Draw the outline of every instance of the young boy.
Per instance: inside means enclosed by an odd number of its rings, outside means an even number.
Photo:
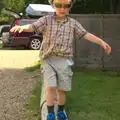
[[[73,51],[72,46],[73,38],[79,38],[83,37],[84,39],[97,44],[101,46],[105,51],[108,55],[111,51],[111,47],[105,42],[99,38],[88,32],[82,27],[80,23],[73,19],[69,17],[68,18],[68,14],[72,4],[72,0],[56,0],[52,1],[52,6],[55,10],[56,14],[54,15],[49,15],[42,17],[32,24],[33,25],[16,26],[11,29],[11,32],[23,32],[21,31],[30,32],[36,31],[39,33],[43,33],[43,41],[40,50],[40,57],[41,65],[44,71],[44,81],[46,88],[46,98],[48,111],[47,120],[55,120],[56,118],[54,112],[54,102],[56,94],[56,89],[57,91],[58,108],[57,119],[60,120],[67,120],[67,117],[64,112],[65,98],[65,91],[70,91],[71,87],[72,71],[70,66],[73,64],[71,59],[73,55]]]

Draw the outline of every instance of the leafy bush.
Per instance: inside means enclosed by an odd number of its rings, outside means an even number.
[[[0,22],[1,24],[8,23],[9,23],[9,17],[0,16]]]

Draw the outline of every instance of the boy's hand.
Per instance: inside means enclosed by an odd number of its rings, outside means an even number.
[[[111,47],[105,42],[103,40],[101,45],[105,51],[108,55],[111,53]]]
[[[18,26],[17,25],[12,28],[11,28],[10,32],[19,32],[20,33],[24,31],[25,32],[33,32],[34,30],[31,25],[32,24],[26,24],[28,25]]]
[[[13,26],[15,27],[11,28],[10,32],[19,32],[19,33],[23,32],[24,28],[24,26]]]

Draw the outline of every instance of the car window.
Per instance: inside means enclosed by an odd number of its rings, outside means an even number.
[[[35,21],[19,21],[19,24],[20,26],[33,23]]]

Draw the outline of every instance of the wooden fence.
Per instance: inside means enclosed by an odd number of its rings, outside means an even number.
[[[93,43],[88,42],[82,39],[80,40],[75,40],[74,43],[74,58],[73,58],[75,63],[74,65],[75,69],[76,67],[93,68],[109,69],[113,69],[115,70],[120,68],[120,16],[119,14],[117,15],[72,15],[70,16],[77,20],[82,24],[82,25],[88,32],[92,33],[101,38],[108,43],[109,43],[112,48],[112,51],[110,55],[106,55],[102,48],[101,48],[97,45]]]

